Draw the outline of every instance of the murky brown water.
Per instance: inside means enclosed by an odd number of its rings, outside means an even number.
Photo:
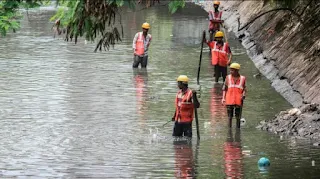
[[[201,87],[200,97],[201,107],[198,112],[200,120],[201,140],[198,144],[195,136],[191,144],[183,141],[174,142],[171,136],[172,124],[161,127],[174,113],[174,98],[177,90],[175,80],[178,75],[185,74],[191,78],[191,87],[196,88],[196,77],[199,57],[201,32],[207,28],[206,13],[197,7],[191,6],[173,15],[169,14],[166,7],[162,6],[132,13],[127,13],[123,18],[125,37],[123,42],[108,52],[93,53],[95,44],[85,44],[82,39],[79,44],[67,43],[60,39],[53,39],[48,20],[52,12],[42,11],[30,12],[30,16],[22,21],[22,28],[19,32],[0,39],[0,81],[1,85],[0,96],[1,113],[0,124],[0,178],[7,178],[185,178],[189,176],[195,178],[225,178],[229,176],[241,178],[317,178],[319,174],[319,149],[310,146],[308,141],[299,141],[292,139],[283,139],[255,129],[259,121],[272,117],[278,112],[289,107],[288,103],[271,88],[268,80],[252,78],[257,71],[239,43],[229,35],[231,45],[235,60],[241,63],[243,67],[242,73],[248,77],[248,97],[245,104],[243,115],[247,121],[240,132],[227,130],[225,109],[220,105],[221,95],[220,85],[213,85],[212,70],[209,64],[207,47],[203,59],[200,83]],[[154,36],[150,48],[148,70],[133,70],[131,45],[133,37],[144,21],[150,22],[152,27],[150,33]],[[258,171],[257,160],[264,155],[271,160],[271,168],[265,172]],[[316,166],[311,166],[314,159]]]

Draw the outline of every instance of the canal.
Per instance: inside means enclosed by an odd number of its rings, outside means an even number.
[[[174,99],[177,91],[176,78],[183,73],[191,78],[190,87],[197,88],[196,77],[198,66],[202,31],[207,29],[206,11],[191,4],[184,9],[170,15],[166,6],[159,6],[137,11],[123,10],[122,15],[124,30],[124,37],[122,42],[109,51],[93,53],[96,44],[80,40],[78,44],[64,42],[61,37],[54,39],[51,29],[52,25],[48,20],[54,12],[49,10],[40,10],[30,11],[21,22],[22,28],[19,32],[0,39],[0,81],[1,85],[0,96],[0,127],[0,178],[7,178],[126,178],[203,178],[316,178],[320,175],[319,149],[310,145],[309,141],[293,139],[270,134],[255,128],[260,121],[271,118],[280,111],[292,107],[270,85],[269,81],[263,77],[259,78],[254,77],[258,72],[245,50],[232,34],[228,34],[234,61],[242,65],[241,73],[247,77],[248,92],[243,111],[243,117],[247,120],[240,131],[227,129],[226,109],[220,104],[222,92],[220,84],[213,84],[213,70],[209,63],[208,48],[204,49],[200,80],[201,89],[198,93],[201,107],[198,111],[199,115],[201,140],[197,143],[195,124],[193,129],[194,135],[192,142],[176,141],[171,137],[173,123],[163,126],[174,114]],[[152,43],[150,47],[148,68],[132,70],[132,39],[145,20],[151,24]],[[269,157],[272,166],[267,170],[259,170],[257,163],[260,157]]]

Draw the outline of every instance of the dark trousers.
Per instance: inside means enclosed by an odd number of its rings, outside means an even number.
[[[176,121],[174,125],[173,134],[173,136],[181,137],[184,136],[188,137],[192,137],[192,122],[188,123],[180,123]]]
[[[236,124],[237,128],[240,128],[240,120],[241,116],[242,106],[234,105],[227,105],[227,111],[229,122],[229,127],[232,127],[232,119],[235,113],[236,120]]]
[[[138,67],[141,62],[141,68],[146,68],[147,66],[148,56],[141,56],[141,57],[137,55],[134,55],[133,64],[133,68],[138,68]]]
[[[217,31],[220,31],[217,29],[210,29],[208,30],[209,34],[209,38],[211,42],[212,41],[214,40],[214,36]]]
[[[214,65],[214,72],[215,82],[218,82],[220,77],[224,78],[223,79],[223,81],[224,83],[227,75],[227,67],[223,67],[218,65]]]

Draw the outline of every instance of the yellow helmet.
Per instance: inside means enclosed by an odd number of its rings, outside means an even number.
[[[230,66],[230,68],[239,70],[240,68],[240,64],[238,63],[232,63]]]
[[[146,22],[142,24],[142,28],[145,29],[150,29],[150,24]]]
[[[215,34],[215,38],[224,37],[224,33],[221,31],[217,31]]]
[[[218,1],[214,1],[214,3],[212,4],[216,5],[220,5],[220,2]]]
[[[178,82],[182,82],[186,84],[188,83],[189,79],[186,75],[180,75],[177,79]]]

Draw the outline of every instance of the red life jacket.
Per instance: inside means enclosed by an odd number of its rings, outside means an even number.
[[[143,55],[144,55],[144,37],[142,32],[140,32],[139,31],[138,36],[136,43],[135,54],[140,56]]]
[[[176,106],[176,112],[175,121],[181,122],[183,123],[192,122],[193,120],[194,105],[192,101],[192,90],[188,89],[187,90],[183,96],[181,97],[183,98],[178,97],[181,95],[182,91],[183,90],[179,90],[176,96],[175,104]]]
[[[211,10],[210,12],[209,10],[209,29],[221,30],[220,29],[220,23],[224,22],[221,19],[222,15],[222,11],[218,12],[215,12]]]
[[[224,43],[222,49],[221,47],[221,51],[217,46],[217,42],[215,41],[213,41],[213,48],[211,50],[211,57],[212,65],[218,65],[223,67],[227,67],[228,63],[228,43]]]
[[[232,75],[228,75],[226,79],[226,83],[228,87],[226,94],[226,105],[235,105],[242,106],[242,96],[244,91],[244,87],[246,79],[244,76],[240,76],[238,80],[235,83]]]

